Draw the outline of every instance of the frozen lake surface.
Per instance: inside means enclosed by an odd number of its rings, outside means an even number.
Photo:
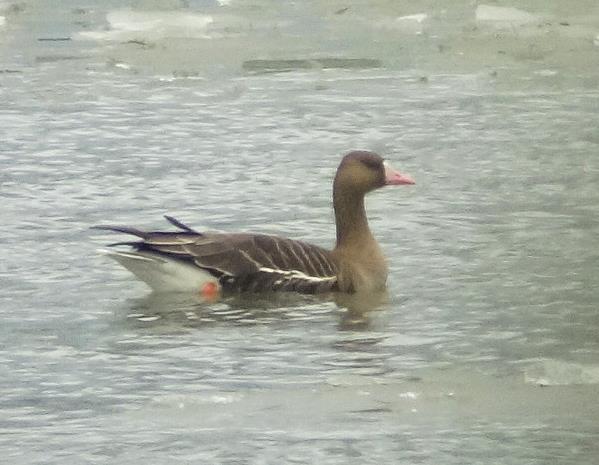
[[[59,8],[43,1],[0,2],[0,285],[0,400],[0,453],[7,464],[131,463],[316,464],[596,464],[599,453],[599,131],[599,5],[594,2],[536,1],[474,5],[470,2],[342,2],[124,2],[62,1]],[[356,148],[376,150],[417,180],[415,187],[379,190],[367,199],[371,226],[390,262],[388,299],[380,302],[335,301],[301,296],[238,298],[207,304],[189,296],[151,296],[144,285],[96,252],[110,237],[88,227],[104,222],[162,229],[166,213],[200,229],[273,233],[331,247],[334,237],[331,198],[331,179],[342,154]]]

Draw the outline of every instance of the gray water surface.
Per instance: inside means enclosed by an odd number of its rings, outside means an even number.
[[[343,4],[235,3],[190,2],[188,6],[135,3],[126,11],[121,3],[69,2],[54,10],[30,1],[22,9],[1,5],[3,43],[0,82],[0,283],[0,452],[6,464],[123,463],[256,463],[595,464],[599,455],[599,289],[599,132],[599,94],[593,40],[597,17],[549,3],[545,11],[534,2],[515,6],[539,15],[542,24],[510,26],[478,24],[468,1],[454,11],[422,6],[422,12],[360,1],[343,13]],[[104,222],[165,229],[164,213],[200,229],[273,233],[331,247],[334,239],[330,182],[342,154],[354,148],[374,149],[417,180],[415,186],[382,189],[368,197],[370,223],[390,262],[389,290],[385,300],[360,302],[297,296],[244,296],[204,304],[192,296],[151,295],[144,285],[96,251],[114,237],[88,228]],[[390,29],[398,16],[426,12],[429,18],[406,28]],[[129,36],[129,28],[158,17],[172,21]],[[199,16],[185,20],[180,14],[213,15],[213,29],[201,29]]]

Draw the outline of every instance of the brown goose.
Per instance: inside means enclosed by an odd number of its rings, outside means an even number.
[[[368,192],[387,185],[415,184],[411,178],[394,170],[377,154],[366,151],[352,151],[343,158],[337,170],[333,185],[333,198],[336,226],[336,246],[332,251],[304,242],[269,235],[240,233],[205,233],[199,232],[171,217],[165,217],[170,223],[178,228],[177,232],[143,231],[134,228],[117,226],[95,226],[95,228],[135,235],[141,240],[111,244],[131,246],[132,250],[124,252],[110,251],[110,255],[155,290],[200,291],[205,297],[221,290],[228,292],[292,291],[305,293],[374,291],[385,287],[387,276],[387,265],[380,248],[369,228],[364,207],[364,197]]]

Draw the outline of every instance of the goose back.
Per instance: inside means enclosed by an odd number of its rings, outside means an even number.
[[[335,257],[326,249],[307,243],[270,235],[239,233],[202,233],[189,229],[179,232],[165,232],[159,231],[149,232],[118,226],[104,226],[100,228],[138,236],[142,240],[116,243],[112,245],[127,245],[142,253],[151,253],[192,264],[208,272],[216,278],[224,290],[241,292],[286,291],[293,291],[305,293],[320,293],[338,290],[337,276],[338,268]]]

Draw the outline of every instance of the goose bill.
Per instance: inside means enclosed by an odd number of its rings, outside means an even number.
[[[415,182],[409,175],[403,174],[396,170],[392,167],[386,162],[384,163],[385,169],[385,185],[402,185],[415,184]]]

